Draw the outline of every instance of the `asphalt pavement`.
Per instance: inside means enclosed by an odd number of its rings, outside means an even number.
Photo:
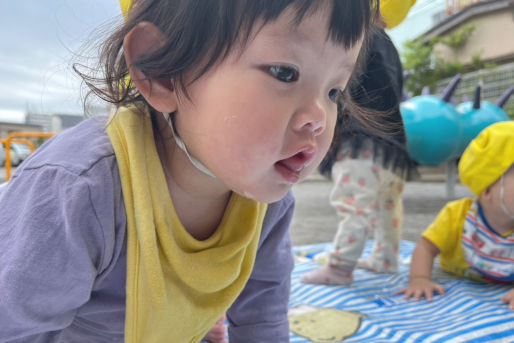
[[[291,234],[293,245],[301,245],[328,242],[332,241],[337,229],[338,219],[334,209],[330,205],[328,199],[332,183],[320,178],[312,178],[298,184],[293,187],[296,199],[296,206],[291,229]],[[462,183],[455,186],[455,196],[450,199],[446,197],[446,182],[407,182],[403,193],[404,213],[404,225],[402,233],[402,240],[417,241],[423,231],[435,218],[440,209],[450,200],[473,195]]]

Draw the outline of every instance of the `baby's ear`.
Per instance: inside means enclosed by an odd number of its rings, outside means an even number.
[[[488,200],[492,197],[491,192],[491,186],[489,186],[485,188],[480,195],[479,199]]]
[[[149,54],[155,51],[161,47],[165,40],[160,29],[150,22],[140,22],[126,35],[123,42],[124,54],[131,78],[135,86],[150,105],[158,111],[164,113],[169,113],[177,111],[177,97],[172,83],[170,79],[149,79],[150,76],[146,75],[138,68],[134,64],[140,56]]]

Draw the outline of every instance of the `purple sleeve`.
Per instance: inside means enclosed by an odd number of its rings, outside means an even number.
[[[96,275],[105,263],[103,254],[105,243],[104,231],[93,203],[93,187],[88,178],[57,166],[44,166],[35,169],[26,168],[14,178],[1,190],[0,201],[0,342],[23,338],[35,334],[63,329],[71,323],[78,308],[89,300]]]
[[[290,288],[290,278],[294,263],[289,232],[289,228],[294,209],[294,199],[291,192],[279,202],[270,205],[263,224],[263,230],[254,268],[251,276],[243,291],[226,314],[229,322],[229,337],[231,343],[272,342],[276,343],[289,342],[289,326],[287,314]]]

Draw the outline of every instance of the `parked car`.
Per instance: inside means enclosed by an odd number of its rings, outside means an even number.
[[[0,166],[4,166],[5,164],[5,158],[6,158],[4,145],[0,143]]]
[[[0,142],[0,166],[5,166],[6,157],[4,144],[1,144]],[[15,163],[17,160],[15,152],[11,149],[10,148],[11,164],[14,159]],[[20,163],[22,162],[18,162],[18,164]],[[29,151],[30,153],[30,150]]]
[[[10,147],[12,149],[10,150],[14,152],[14,159],[11,154],[11,161],[13,166],[17,166],[18,165],[26,159],[30,154],[30,149],[27,145],[19,143],[12,143]]]

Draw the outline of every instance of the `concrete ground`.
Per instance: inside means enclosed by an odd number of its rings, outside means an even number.
[[[291,230],[293,245],[301,245],[328,242],[332,241],[337,229],[338,219],[333,208],[329,205],[328,198],[331,188],[331,182],[316,178],[312,178],[294,186],[293,190],[296,197],[296,207]],[[450,200],[446,196],[446,183],[442,182],[407,182],[403,195],[404,205],[404,226],[401,239],[412,241],[417,241],[423,231],[435,218],[440,209]],[[464,185],[457,184],[455,188],[455,199],[473,195]]]

